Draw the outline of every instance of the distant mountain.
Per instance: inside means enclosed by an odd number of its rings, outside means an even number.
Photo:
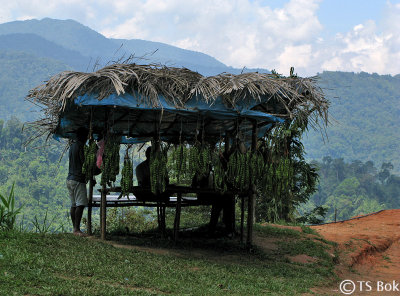
[[[59,20],[46,18],[41,20],[32,19],[32,20],[8,22],[9,23],[0,24],[0,35],[21,33],[26,34],[35,34],[45,39],[70,50],[76,51],[85,56],[94,58],[106,56],[112,56],[114,52],[118,49],[118,45],[90,28],[72,20]]]
[[[53,59],[41,58],[34,55],[22,52],[0,50],[0,119],[8,120],[11,116],[16,116],[24,121],[33,119],[39,115],[34,112],[39,109],[32,104],[24,102],[24,98],[27,94],[29,90],[43,83],[43,81],[48,79],[53,75],[65,70],[72,70],[69,66]]]
[[[79,52],[67,49],[35,34],[16,33],[14,34],[0,35],[0,50],[24,52],[41,58],[52,59],[56,60],[77,70],[82,71],[86,70],[90,63],[91,62],[89,57],[81,55]]]
[[[74,62],[80,60],[85,63],[91,59],[93,64],[99,59],[102,66],[108,62],[117,60],[123,56],[127,57],[131,54],[138,58],[145,57],[145,59],[140,59],[136,61],[144,63],[155,62],[178,67],[186,67],[199,72],[205,75],[215,75],[226,71],[239,73],[242,70],[228,67],[214,58],[203,53],[182,49],[177,47],[161,43],[135,39],[131,40],[119,39],[109,39],[95,31],[73,20],[58,20],[46,18],[41,20],[16,21],[2,24],[0,24],[0,35],[7,35],[14,34],[8,38],[15,39],[17,34],[34,34],[44,39],[64,48],[63,51],[69,50],[71,55],[74,52],[79,53],[79,56],[75,56],[69,65],[80,69],[87,68],[88,64],[78,65]],[[26,51],[29,52],[32,41],[37,48],[37,41],[31,35],[26,43]]]

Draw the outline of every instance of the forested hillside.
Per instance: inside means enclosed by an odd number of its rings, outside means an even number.
[[[346,162],[341,158],[332,158],[326,155],[321,162],[314,161],[313,165],[319,168],[320,181],[318,187],[318,191],[312,196],[307,204],[300,206],[300,213],[310,211],[317,206],[324,206],[327,210],[326,221],[335,221],[335,210],[337,220],[349,219],[354,216],[363,215],[385,209],[391,209],[400,208],[400,176],[393,174],[393,167],[392,163],[388,162],[376,167],[372,161],[363,162],[359,160],[355,160],[351,162]]]
[[[330,113],[331,117],[331,123],[327,129],[328,140],[324,143],[320,133],[315,131],[310,131],[304,140],[309,159],[321,159],[325,156],[330,156],[334,158],[343,158],[347,161],[357,160],[366,161],[372,161],[379,167],[384,162],[391,162],[394,166],[394,171],[400,172],[400,134],[397,130],[400,126],[400,75],[394,76],[363,73],[329,72],[323,72],[320,76],[320,84],[331,101]]]
[[[0,35],[0,50],[14,52],[22,52],[33,55],[37,58],[42,58],[55,60],[69,66],[75,70],[80,71],[92,70],[89,67],[91,62],[89,57],[82,56],[79,52],[67,49],[35,34],[9,34],[7,35]]]
[[[71,68],[60,62],[54,59],[42,58],[22,52],[0,50],[0,118],[7,121],[11,116],[15,116],[23,121],[30,120],[38,115],[31,112],[38,109],[33,105],[24,101],[24,98],[30,89],[42,83],[53,75],[57,73]]]
[[[22,213],[19,217],[24,219],[24,224],[31,224],[35,216],[42,222],[48,209],[48,218],[55,219],[52,225],[58,227],[66,223],[68,215],[68,208],[69,202],[65,182],[67,176],[68,170],[67,162],[65,156],[60,163],[58,161],[64,146],[53,141],[50,146],[44,147],[44,142],[41,141],[37,142],[25,149],[23,145],[28,135],[21,132],[22,127],[22,123],[14,117],[6,122],[0,119],[0,193],[4,195],[9,193],[14,183],[16,201],[18,206],[23,205]]]

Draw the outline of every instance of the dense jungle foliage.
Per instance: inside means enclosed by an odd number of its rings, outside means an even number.
[[[389,162],[382,163],[380,166],[375,166],[374,161],[369,161],[363,162],[359,160],[355,160],[351,162],[345,162],[343,158],[332,158],[326,155],[321,162],[313,161],[312,165],[318,168],[319,178],[318,190],[311,198],[308,203],[300,207],[300,213],[310,211],[317,206],[324,206],[327,210],[326,221],[334,221],[336,212],[336,220],[341,220],[386,209],[400,208],[400,176],[393,173],[393,164]]]
[[[303,139],[308,158],[321,160],[325,155],[334,158],[342,158],[347,162],[358,160],[365,162],[371,160],[379,167],[383,162],[392,162],[395,172],[400,173],[400,159],[399,155],[400,137],[398,130],[400,123],[400,75],[393,76],[387,75],[370,74],[363,72],[359,73],[345,72],[323,72],[320,76],[320,85],[332,103],[329,110],[331,122],[326,131],[328,139],[324,142],[319,131],[310,130]]]

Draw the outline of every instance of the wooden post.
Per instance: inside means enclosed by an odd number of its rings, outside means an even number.
[[[235,234],[236,226],[236,217],[235,212],[236,206],[235,195],[230,195],[229,193],[229,200],[227,201],[226,197],[224,200],[225,202],[229,202],[229,207],[227,211],[227,207],[224,207],[225,223],[228,219],[229,221],[229,228],[227,224],[224,226],[228,227],[232,234]],[[228,135],[226,135],[224,139],[225,143],[225,148],[224,155],[227,160],[229,156],[230,146],[230,139]]]
[[[166,223],[165,219],[166,207],[165,205],[161,205],[160,211],[161,213],[161,218],[162,232],[162,236],[165,237],[166,233]]]
[[[165,217],[165,206],[162,202],[158,202],[157,205],[157,209],[158,227],[160,234],[161,232],[161,237],[165,237],[166,230]]]
[[[158,230],[161,231],[161,219],[160,219],[161,217],[160,208],[159,204],[161,203],[157,202],[157,208],[156,206],[157,212],[157,216]]]
[[[254,214],[254,210],[256,195],[256,189],[254,184],[252,184],[249,189],[248,203],[248,207],[247,228],[247,246],[250,248],[252,244],[253,238],[253,232]],[[251,149],[253,153],[256,152],[257,146],[257,122],[255,121],[253,122],[252,137],[252,149]]]
[[[101,192],[101,198],[100,213],[101,217],[100,221],[101,227],[101,240],[105,240],[106,238],[106,196],[107,194],[105,185],[103,185]]]
[[[180,193],[177,193],[177,200],[175,216],[174,225],[174,241],[176,242],[178,238],[178,237],[180,222],[181,207],[182,193],[178,192]]]
[[[244,211],[245,203],[243,195],[241,198],[241,213],[240,236],[240,242],[243,243],[244,241]]]
[[[88,235],[92,235],[92,205],[93,197],[94,181],[92,176],[89,183],[89,194],[88,203],[87,222],[87,229]]]

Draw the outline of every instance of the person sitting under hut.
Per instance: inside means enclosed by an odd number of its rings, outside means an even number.
[[[146,156],[146,160],[139,164],[136,168],[136,175],[138,183],[139,186],[144,187],[150,187],[150,163],[151,147],[147,147],[145,154]]]
[[[146,160],[139,164],[136,168],[136,175],[138,183],[138,186],[143,187],[147,189],[150,189],[151,185],[150,176],[150,165],[151,147],[147,147],[145,154],[146,156]],[[169,198],[171,194],[170,193],[166,191],[166,192],[156,195],[151,192],[145,194],[143,193],[136,193],[135,195],[137,200],[147,200],[151,201],[156,200],[165,201],[169,200]],[[167,176],[166,183],[168,186],[169,180]]]

